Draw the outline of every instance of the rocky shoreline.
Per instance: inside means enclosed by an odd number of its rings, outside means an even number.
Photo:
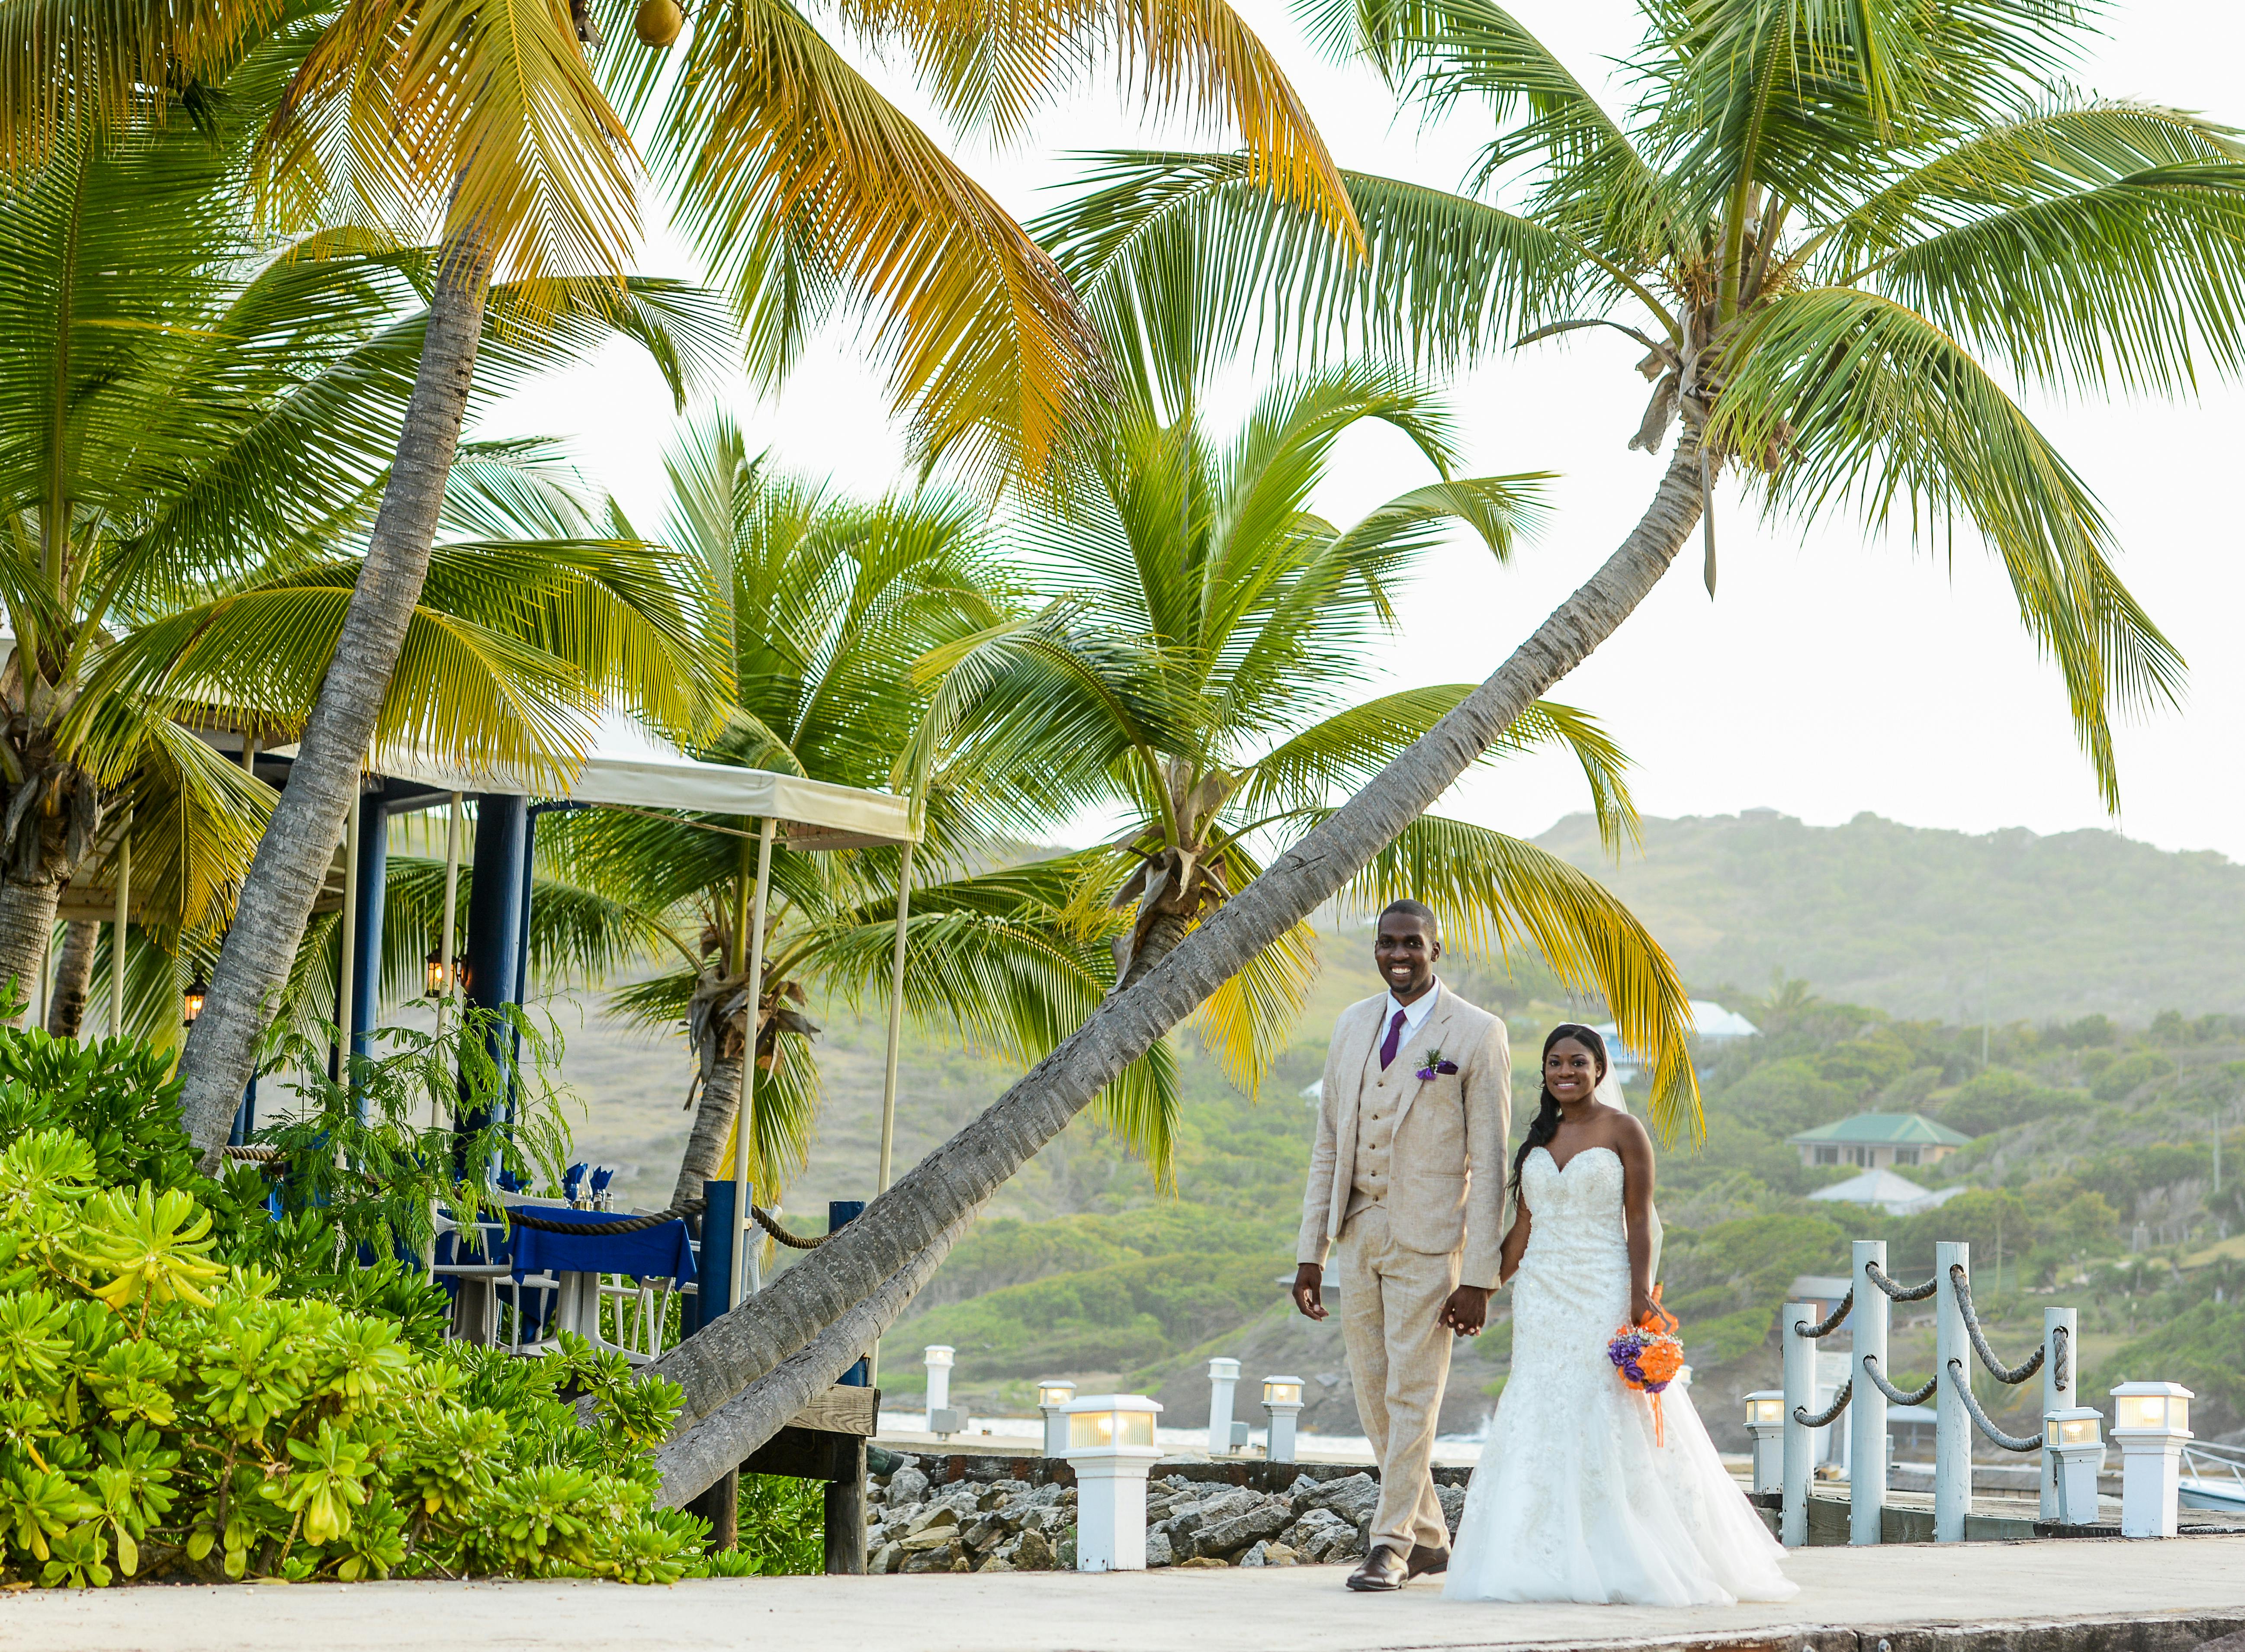
[[[872,1574],[1074,1569],[1076,1490],[1055,1479],[1037,1485],[1026,1479],[962,1479],[934,1485],[917,1456],[885,1453],[867,1486],[867,1571]],[[1304,1472],[1283,1491],[1270,1492],[1157,1471],[1148,1485],[1147,1546],[1149,1567],[1300,1565],[1352,1561],[1365,1553],[1366,1531],[1380,1493],[1378,1479],[1366,1472],[1323,1479]],[[1437,1485],[1448,1524],[1454,1531],[1465,1499],[1462,1485]]]

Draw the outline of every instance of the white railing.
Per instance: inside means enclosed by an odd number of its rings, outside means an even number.
[[[2043,1436],[2011,1437],[1995,1425],[1971,1391],[1971,1365],[1976,1359],[2002,1385],[2017,1386],[2041,1374],[2043,1402],[2036,1415],[2074,1406],[2076,1315],[2072,1309],[2045,1309],[2041,1346],[2018,1367],[2004,1366],[1980,1328],[1970,1290],[1969,1244],[1938,1243],[1933,1279],[1905,1287],[1886,1275],[1884,1241],[1855,1242],[1852,1288],[1837,1307],[1819,1322],[1814,1303],[1788,1302],[1782,1314],[1785,1425],[1780,1538],[1789,1547],[1806,1544],[1813,1432],[1848,1416],[1851,1544],[1881,1542],[1888,1465],[1887,1404],[1918,1405],[1936,1396],[1934,1536],[1939,1542],[1962,1541],[1970,1509],[1971,1436],[1975,1430],[2004,1451],[2041,1453],[2039,1512],[2045,1521],[2058,1519],[2055,1457],[2044,1450]],[[1930,1299],[1936,1302],[1935,1376],[1913,1393],[1898,1389],[1885,1373],[1892,1303]],[[1815,1413],[1815,1343],[1846,1326],[1853,1331],[1850,1377],[1827,1406]],[[2231,1465],[2242,1505],[2245,1505],[2245,1467]]]

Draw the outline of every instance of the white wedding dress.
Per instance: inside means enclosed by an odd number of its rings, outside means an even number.
[[[1607,1147],[1579,1151],[1563,1170],[1541,1146],[1523,1162],[1523,1191],[1532,1220],[1529,1242],[1512,1288],[1513,1365],[1478,1467],[1475,1470],[1444,1586],[1448,1598],[1679,1606],[1788,1599],[1798,1588],[1780,1570],[1781,1550],[1722,1465],[1684,1387],[1673,1385],[1661,1396],[1661,1444],[1649,1397],[1628,1388],[1606,1356],[1608,1343],[1626,1322],[1630,1296],[1621,1159]]]

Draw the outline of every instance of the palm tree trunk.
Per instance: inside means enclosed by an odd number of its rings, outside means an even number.
[[[183,1124],[212,1166],[226,1139],[272,1006],[279,996],[335,849],[404,636],[424,583],[444,493],[467,404],[487,296],[492,254],[481,237],[465,232],[448,241],[428,310],[423,350],[383,497],[333,658],[300,743],[290,776],[261,840],[210,982],[207,1000],[181,1055]]]
[[[1180,914],[1158,911],[1148,927],[1148,931],[1116,990],[1119,993],[1132,988],[1175,949],[1190,930],[1190,920]]]
[[[674,1207],[702,1195],[704,1180],[724,1180],[723,1148],[740,1106],[743,1059],[738,1057],[721,1057],[714,1062],[697,1106],[672,1200]]]
[[[656,1498],[659,1507],[682,1507],[732,1472],[813,1398],[826,1390],[844,1371],[871,1350],[920,1289],[981,1208],[979,1203],[796,1354],[738,1394],[703,1421],[675,1437],[655,1454],[662,1481]]]
[[[17,1000],[3,1024],[19,1029],[24,1025],[46,964],[61,887],[58,879],[24,883],[11,877],[0,877],[0,989],[11,986]]]
[[[1094,1096],[1263,948],[1312,913],[1433,803],[1526,709],[1616,630],[1668,569],[1700,516],[1698,431],[1685,426],[1649,509],[1619,548],[1479,687],[1347,802],[1192,933],[1137,984],[1116,995],[1001,1098],[899,1180],[816,1254],[783,1273],[757,1299],[755,1312],[728,1315],[640,1372],[682,1383],[685,1403],[672,1438],[681,1440],[741,1391],[805,1348],[960,1222],[1063,1128]],[[751,1428],[729,1434],[726,1446],[762,1444]]]
[[[58,1038],[77,1038],[80,1034],[87,995],[92,975],[100,926],[96,922],[74,921],[67,923],[47,1021],[47,1032]]]

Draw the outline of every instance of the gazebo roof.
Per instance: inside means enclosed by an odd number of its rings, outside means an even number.
[[[1787,1140],[1796,1145],[1920,1146],[1963,1146],[1972,1139],[1918,1113],[1862,1113],[1792,1135]]]
[[[575,774],[507,767],[472,768],[399,748],[379,748],[370,759],[370,770],[390,779],[429,789],[431,804],[452,792],[508,794],[627,808],[693,812],[774,819],[790,848],[820,851],[919,840],[906,798],[767,771],[697,761],[653,742],[634,725],[612,716],[600,723]],[[282,747],[272,755],[292,758],[294,747]],[[416,799],[394,806],[426,806]]]

